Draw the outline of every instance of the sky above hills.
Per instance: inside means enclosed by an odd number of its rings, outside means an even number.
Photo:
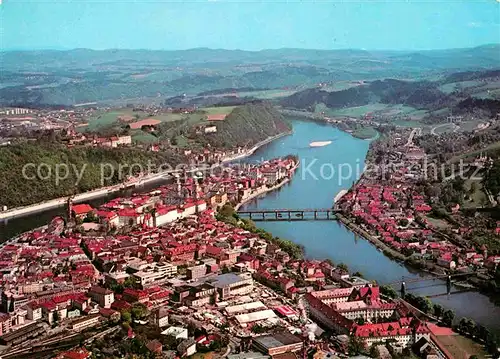
[[[0,46],[3,50],[22,49],[65,49],[80,48],[103,49],[115,48],[138,49],[163,49],[174,50],[201,47],[252,50],[279,48],[343,49],[347,48],[408,50],[470,47],[493,43],[500,43],[500,2],[496,0],[430,0],[426,1],[408,0],[379,1],[375,0],[344,1],[314,0],[271,1],[219,0],[198,1],[128,0],[0,0]]]

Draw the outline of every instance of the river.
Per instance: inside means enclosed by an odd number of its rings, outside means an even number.
[[[334,197],[340,190],[349,188],[358,179],[369,147],[369,141],[357,139],[329,125],[314,122],[293,120],[294,134],[278,140],[258,150],[245,161],[254,162],[291,154],[299,155],[301,164],[293,179],[279,190],[245,204],[241,209],[270,208],[328,208],[332,206]],[[256,222],[259,226],[271,232],[275,235],[303,245],[309,258],[322,259],[329,258],[336,263],[345,263],[352,272],[360,271],[367,279],[375,279],[380,285],[408,278],[431,275],[423,274],[385,256],[366,240],[355,235],[337,221],[295,221],[293,222]],[[494,305],[487,296],[474,292],[466,292],[432,298],[433,302],[438,303],[449,309],[453,309],[458,317],[468,317],[493,329],[500,330],[500,308]],[[440,280],[433,280],[407,284],[407,291],[419,295],[434,295],[446,292],[446,283]],[[333,143],[324,147],[309,148],[309,143],[315,141],[329,141]],[[352,174],[347,170],[347,163],[352,169]],[[452,292],[461,289],[453,286]],[[332,177],[332,167],[335,171]],[[399,290],[399,284],[395,289]]]
[[[310,121],[293,120],[294,134],[281,138],[259,149],[245,161],[255,162],[296,153],[300,158],[301,164],[293,179],[279,190],[247,203],[243,208],[328,208],[332,206],[335,195],[342,189],[348,189],[359,176],[369,147],[369,141],[357,139],[329,125]],[[360,271],[367,279],[375,279],[380,284],[398,281],[403,277],[412,278],[429,275],[420,273],[386,257],[367,241],[357,236],[336,221],[295,221],[293,222],[258,222],[258,225],[276,235],[302,244],[305,248],[307,257],[321,259],[329,258],[336,263],[346,263],[352,272]],[[486,296],[476,292],[465,292],[431,299],[447,308],[453,309],[458,317],[468,317],[493,329],[500,331],[500,308],[495,306]],[[0,243],[20,233],[48,223],[54,216],[64,214],[65,209],[62,207],[41,213],[10,220],[0,224]],[[421,295],[430,295],[446,293],[446,284],[438,279],[419,283],[408,284],[407,288],[409,292]],[[131,191],[88,202],[95,207],[114,197],[121,195],[130,195]],[[309,143],[314,141],[333,141],[329,146],[310,148]],[[159,184],[151,183],[134,191],[138,192],[150,190]],[[352,167],[352,174],[347,170],[346,163]],[[452,291],[460,289],[453,286]],[[332,168],[336,171],[332,175]]]

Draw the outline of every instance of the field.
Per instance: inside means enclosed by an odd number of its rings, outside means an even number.
[[[378,103],[368,105],[353,107],[338,109],[329,109],[323,104],[317,104],[315,111],[318,112],[325,112],[326,115],[335,116],[360,117],[367,115],[367,114],[391,117],[405,116],[411,120],[419,120],[425,117],[428,112],[424,110],[419,110],[412,107],[401,104],[393,105]],[[413,125],[409,127],[414,127]]]
[[[375,103],[377,104],[371,104],[362,106],[352,107],[340,109],[328,109],[324,111],[327,115],[334,116],[360,117],[365,115],[371,113],[385,109],[388,106],[384,104]]]
[[[476,343],[469,339],[460,335],[452,335],[448,336],[436,336],[437,340],[449,351],[453,358],[468,358],[473,355],[475,355],[479,358],[487,358],[487,353],[483,349],[481,345]]]
[[[431,133],[436,135],[443,134],[448,132],[452,132],[455,130],[456,126],[452,123],[444,123],[446,124],[441,124],[436,126],[432,128]]]
[[[359,86],[361,85],[361,83],[356,81],[339,81],[321,88],[322,90],[331,92],[336,91],[340,91]]]
[[[139,120],[147,118],[156,119],[162,122],[173,121],[179,121],[187,116],[184,114],[169,113],[150,116],[149,113],[142,111],[134,111],[129,108],[124,108],[122,109],[115,109],[101,113],[88,120],[87,126],[83,126],[79,127],[79,131],[97,131],[111,127],[122,126],[128,123],[132,123]],[[198,122],[202,115],[199,115],[200,118],[196,118]]]
[[[228,106],[224,107],[208,107],[200,109],[206,112],[210,115],[221,114],[226,114],[226,115],[232,112],[232,110],[237,106]]]
[[[445,84],[439,87],[439,89],[443,92],[448,94],[451,93],[456,90],[460,90],[478,86],[482,83],[481,82],[476,80],[471,80],[473,81],[466,81],[450,83]]]
[[[413,120],[396,120],[392,123],[397,126],[414,128],[415,127],[425,127],[419,121]]]
[[[159,141],[157,137],[149,133],[147,133],[141,130],[134,131],[134,133],[131,133],[132,139],[133,141],[147,144],[150,143],[156,143]]]
[[[478,121],[465,121],[458,124],[460,128],[459,131],[464,131],[464,132],[468,131],[472,131],[475,129],[476,129],[480,122]]]
[[[450,83],[440,86],[440,90],[448,94],[454,91],[467,91],[472,97],[483,98],[489,98],[493,99],[500,95],[500,81],[486,81],[473,80],[469,81],[464,81],[460,82]]]
[[[376,135],[377,137],[377,132],[374,128],[370,127],[363,127],[353,131],[352,134],[353,136],[362,139],[370,139],[375,137]]]
[[[237,93],[239,97],[254,97],[260,99],[275,99],[292,95],[297,91],[293,90],[275,89],[274,89],[272,90],[253,91],[239,92]]]
[[[427,215],[426,218],[432,225],[439,229],[445,229],[449,227],[449,223],[446,221],[442,219],[435,218],[431,216]]]

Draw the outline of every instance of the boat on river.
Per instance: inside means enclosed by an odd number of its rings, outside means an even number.
[[[332,141],[314,141],[316,142],[312,142],[308,145],[311,147],[323,147],[328,145],[332,143]]]

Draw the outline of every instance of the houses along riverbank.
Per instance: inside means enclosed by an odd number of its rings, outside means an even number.
[[[357,139],[329,125],[311,121],[298,121],[293,122],[294,134],[281,141],[277,141],[265,146],[247,159],[252,162],[281,156],[291,153],[299,156],[301,164],[292,181],[278,191],[269,193],[264,197],[260,197],[242,206],[243,209],[302,208],[328,208],[332,206],[332,200],[340,191],[350,189],[362,173],[370,142]],[[258,222],[259,226],[281,238],[289,239],[303,246],[307,257],[321,259],[329,258],[336,263],[344,263],[354,272],[358,271],[365,274],[367,278],[374,279],[381,285],[399,281],[404,277],[408,280],[420,278],[435,278],[430,274],[408,266],[401,261],[396,261],[386,256],[371,243],[359,237],[341,223],[333,221],[296,221],[292,223],[286,222]],[[464,292],[449,296],[445,295],[433,298],[433,302],[455,311],[457,317],[467,317],[500,331],[500,308],[496,307],[487,296],[477,292]],[[407,290],[415,295],[432,296],[446,293],[446,281],[431,279],[430,281],[419,283],[408,283]],[[336,138],[330,146],[319,148],[309,148],[307,144],[319,138]],[[353,173],[341,173],[341,166],[349,163]],[[320,174],[322,166],[324,174],[331,174],[326,172],[326,167],[335,169],[335,175],[324,176]],[[452,286],[452,291],[461,291],[460,287]],[[399,290],[399,284],[394,288]]]

